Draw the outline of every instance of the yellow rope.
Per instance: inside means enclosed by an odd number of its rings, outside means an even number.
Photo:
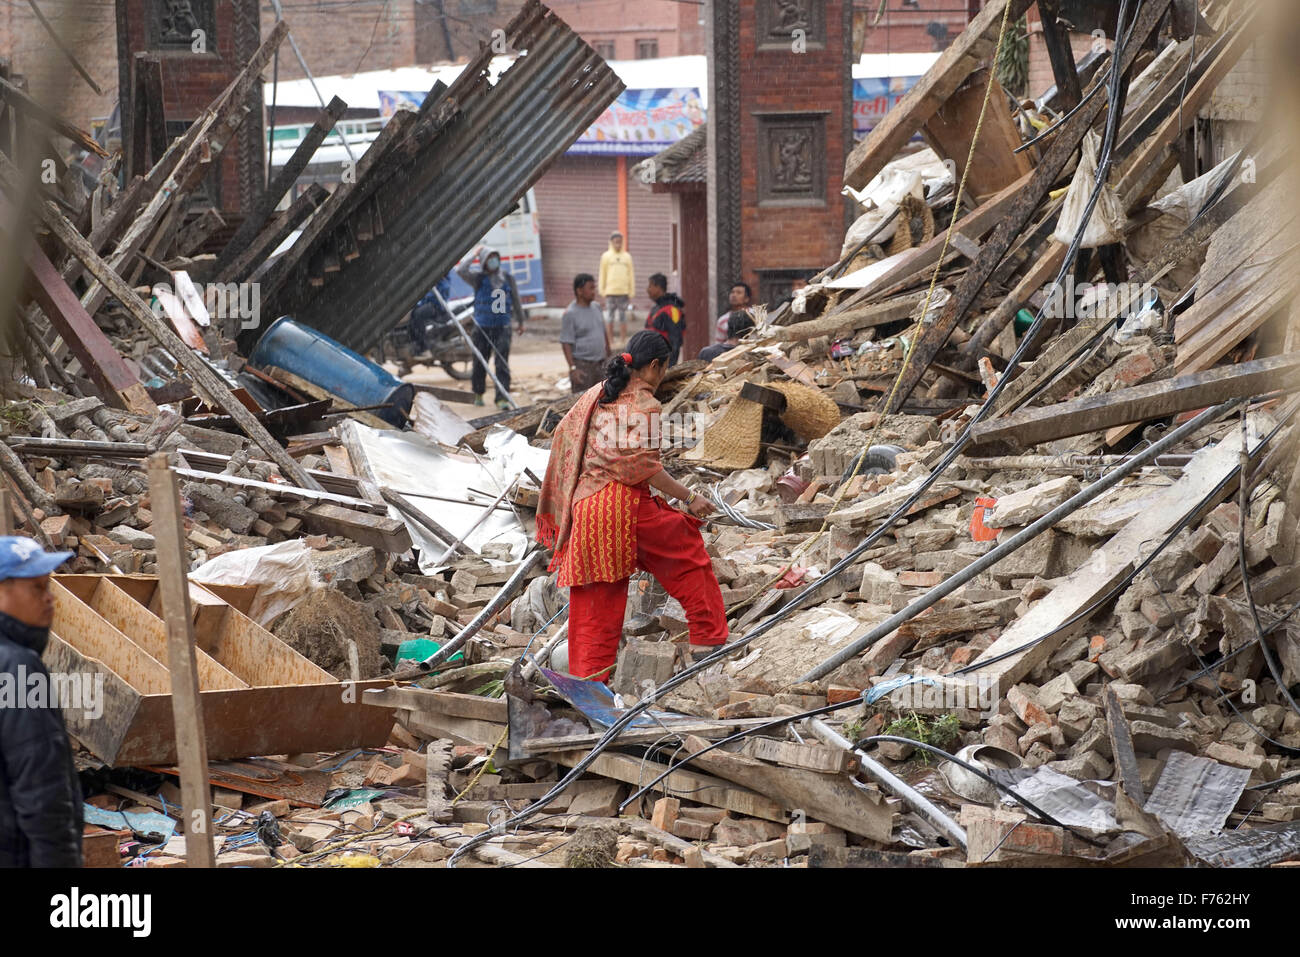
[[[455,806],[475,785],[491,764],[493,757],[507,738],[509,731],[508,725],[502,732],[483,763],[462,791],[452,799],[451,806]]]
[[[943,247],[935,264],[925,302],[920,315],[922,321],[929,310],[937,286],[938,278],[961,212],[961,203],[978,141],[981,133],[995,80],[994,71],[990,69],[989,79],[956,195],[950,224],[946,232]],[[840,486],[829,510],[817,532],[801,544],[793,553],[788,564],[773,578],[749,597],[729,610],[734,612],[748,605],[759,595],[764,593],[794,567],[795,561],[817,542],[824,534],[829,524],[830,515],[834,514],[847,490],[859,473],[866,457],[861,455],[857,458],[853,472]],[[892,404],[915,351],[915,340],[920,337],[914,334],[911,340],[905,340],[906,348],[904,359],[890,392],[882,408],[886,409]],[[1000,27],[998,41],[993,57],[995,63],[1004,41],[1009,21],[1010,2],[1005,4]],[[864,451],[874,443],[884,419],[882,411],[864,445]],[[921,329],[921,321],[916,328]]]

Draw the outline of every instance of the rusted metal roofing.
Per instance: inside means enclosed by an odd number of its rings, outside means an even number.
[[[267,275],[262,293],[276,314],[287,314],[357,350],[368,350],[492,226],[623,90],[624,85],[598,54],[541,2],[529,0],[506,29],[506,44],[520,55],[493,83],[488,75],[494,47],[488,44],[447,89],[432,91],[417,115],[393,118],[406,124],[384,143],[376,143],[359,166],[357,183],[332,197],[291,250]]]

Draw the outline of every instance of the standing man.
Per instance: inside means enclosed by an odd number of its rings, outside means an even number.
[[[573,278],[574,300],[563,313],[560,340],[569,370],[571,391],[577,395],[605,378],[604,364],[613,351],[609,328],[599,307],[594,304],[596,293],[596,281],[590,274],[582,273]]]
[[[599,265],[599,295],[604,300],[607,310],[606,319],[612,325],[616,317],[619,324],[619,340],[627,339],[627,318],[630,298],[635,290],[635,272],[632,256],[623,249],[624,237],[619,231],[610,234],[608,249],[601,255]]]
[[[752,290],[745,282],[735,282],[729,290],[729,311],[719,317],[715,325],[715,343],[725,342],[728,337],[727,329],[730,317],[739,313],[748,314],[749,308],[752,304]]]
[[[646,329],[653,329],[661,334],[669,344],[670,350],[669,366],[675,365],[678,360],[683,339],[685,325],[684,312],[684,302],[676,294],[667,291],[667,277],[661,273],[655,273],[649,277],[646,292],[655,304],[647,320]]]
[[[499,385],[496,395],[497,408],[509,408],[510,404],[500,390],[510,391],[509,355],[511,339],[510,323],[513,316],[521,335],[524,327],[524,314],[515,279],[502,268],[499,252],[481,245],[476,252],[483,269],[477,271],[470,268],[470,256],[457,265],[457,273],[474,292],[473,315],[475,326],[472,341],[485,360],[495,352],[494,368]],[[474,356],[471,383],[475,397],[474,405],[483,406],[487,374],[486,365]]]
[[[47,644],[54,613],[54,600],[50,588],[50,573],[73,556],[73,552],[45,553],[35,541],[24,537],[0,536],[0,682],[16,694],[0,701],[0,867],[82,867],[82,800],[70,742],[49,675],[41,658]],[[39,682],[43,690],[37,704],[30,693]]]

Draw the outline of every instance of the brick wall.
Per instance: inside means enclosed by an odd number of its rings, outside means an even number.
[[[704,8],[701,4],[678,2],[674,0],[554,0],[549,6],[590,44],[613,43],[614,55],[606,59],[636,59],[638,40],[651,39],[658,41],[658,55],[662,57],[704,53],[703,26],[700,22]]]
[[[1055,78],[1042,34],[1042,25],[1036,15],[1036,7],[1031,7],[1029,14],[1029,47],[1028,96],[1034,99],[1042,95],[1055,84]],[[1076,63],[1088,54],[1094,41],[1093,37],[1086,33],[1070,33],[1069,38],[1074,57]]]
[[[125,35],[118,34],[119,62],[119,87],[123,87],[123,117],[129,113],[130,93],[127,72],[136,52],[148,51],[160,57],[165,118],[169,121],[193,121],[234,78],[257,47],[257,0],[226,0],[215,4],[215,36],[209,38],[206,52],[196,53],[188,49],[155,49],[151,46],[149,17],[152,7],[148,0],[119,0],[119,30],[125,27]],[[255,84],[249,98],[250,114],[244,121],[235,140],[227,145],[220,157],[220,209],[237,217],[252,200],[255,191],[264,183],[262,97],[261,84]],[[123,139],[129,135],[124,119]],[[280,49],[287,52],[287,42]]]
[[[113,3],[89,3],[84,0],[40,0],[40,9],[103,92],[98,94],[76,73],[65,56],[51,42],[48,33],[25,2],[0,4],[0,56],[9,60],[12,72],[26,76],[32,96],[71,123],[89,131],[93,120],[106,117],[116,104],[118,79],[115,17]]]
[[[845,205],[840,195],[844,159],[852,145],[851,128],[846,137],[845,96],[851,96],[851,79],[845,63],[848,40],[842,24],[842,4],[836,0],[825,2],[825,45],[821,50],[811,46],[802,54],[783,49],[758,49],[755,0],[741,2],[739,49],[740,60],[741,218],[741,255],[743,279],[758,293],[760,270],[820,268],[837,257],[845,226]],[[756,114],[771,113],[791,114],[824,110],[824,154],[813,159],[825,167],[816,173],[825,178],[822,205],[760,205],[758,162],[760,120]]]
[[[871,54],[915,52],[931,52],[944,49],[965,27],[969,19],[962,0],[918,0],[918,10],[903,6],[900,0],[887,0],[885,11],[877,23],[878,2],[866,4],[867,9],[856,9],[854,15],[855,52]]]
[[[284,5],[285,19],[311,72],[318,77],[416,65],[416,6],[413,0],[389,0],[383,3],[342,4],[334,0],[294,0]],[[282,48],[278,75],[281,80],[301,79],[304,75],[287,41]],[[266,36],[275,25],[276,17],[272,4],[263,2],[260,14],[262,35]]]

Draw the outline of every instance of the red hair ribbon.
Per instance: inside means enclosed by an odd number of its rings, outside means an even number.
[[[630,352],[625,352],[621,354],[621,358],[629,365],[631,365],[633,358]]]

